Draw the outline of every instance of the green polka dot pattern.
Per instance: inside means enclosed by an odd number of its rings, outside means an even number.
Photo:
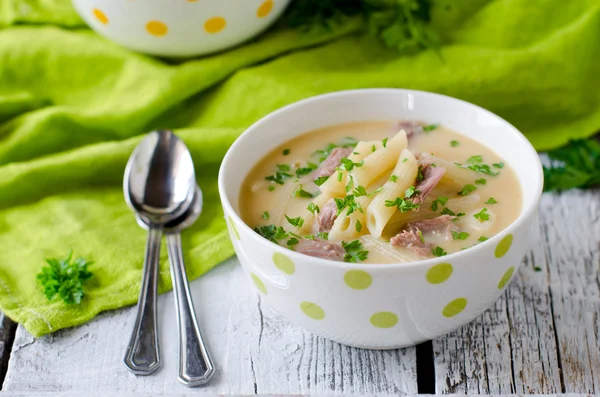
[[[448,279],[449,279],[453,272],[453,268],[451,264],[447,263],[442,263],[432,266],[428,271],[426,275],[427,281],[432,284],[438,284],[442,283]]]
[[[368,288],[372,283],[372,277],[368,272],[360,270],[349,270],[344,276],[344,282],[351,288],[357,290],[363,290]]]
[[[511,266],[504,274],[498,284],[498,289],[502,289],[507,285],[511,278],[514,272],[515,268]]]
[[[228,218],[229,223],[234,235],[238,241],[239,239],[240,241],[240,236],[237,229],[235,224],[230,215]]]
[[[442,313],[444,316],[449,318],[457,315],[463,311],[466,308],[467,304],[467,299],[465,298],[458,298],[447,304],[443,310]]]
[[[496,258],[500,258],[504,256],[509,250],[512,244],[513,240],[513,236],[514,235],[510,234],[506,236],[498,243],[498,244],[495,250],[495,256]]]
[[[272,259],[276,267],[281,271],[289,275],[293,274],[295,271],[295,265],[293,261],[289,257],[282,253],[276,252],[272,255]]]
[[[252,273],[251,272],[251,277],[257,289],[261,292],[266,295],[268,292],[266,288],[266,287],[262,281],[256,274]]]
[[[396,314],[389,312],[379,312],[371,315],[370,321],[372,325],[378,328],[390,328],[396,325],[398,321],[398,317]]]
[[[316,320],[320,320],[324,319],[325,315],[324,311],[321,307],[314,303],[305,301],[300,304],[300,307],[303,312],[309,317]]]

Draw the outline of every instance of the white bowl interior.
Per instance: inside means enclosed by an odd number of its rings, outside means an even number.
[[[521,216],[534,208],[539,198],[543,181],[541,165],[536,152],[526,138],[513,126],[498,116],[478,106],[453,98],[437,94],[419,91],[395,89],[368,89],[362,90],[343,91],[307,99],[287,106],[261,119],[242,134],[229,150],[222,164],[219,180],[221,192],[225,192],[225,197],[220,197],[224,202],[228,201],[239,217],[239,194],[241,185],[251,168],[274,148],[299,135],[326,126],[349,122],[411,119],[431,123],[439,123],[457,132],[484,144],[504,159],[516,173],[522,190],[523,200]]]

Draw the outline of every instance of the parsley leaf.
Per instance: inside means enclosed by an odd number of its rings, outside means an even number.
[[[271,192],[275,190],[275,186],[271,185],[268,186],[268,191]]]
[[[303,226],[304,222],[304,219],[301,217],[291,218],[286,215],[285,216],[288,222],[289,223],[293,226],[299,229],[299,228]]]
[[[497,163],[493,163],[492,166],[496,168],[502,169],[504,167],[504,163],[503,162],[499,162]]]
[[[456,147],[460,145],[459,141],[455,140],[453,140],[450,142],[450,146],[452,147]]]
[[[397,182],[398,178],[399,177],[395,175],[391,175],[389,179],[389,181],[393,182]]]
[[[360,221],[360,220],[357,219],[356,221],[355,228],[358,233],[360,233],[362,229],[362,225]]]
[[[273,182],[277,184],[282,185],[284,184],[286,180],[292,177],[292,175],[286,172],[282,172],[278,171],[273,174],[273,175],[265,177],[266,180],[269,181]]]
[[[94,275],[87,268],[94,263],[80,257],[72,262],[73,251],[71,250],[65,259],[49,258],[45,260],[47,264],[36,277],[43,289],[44,294],[48,300],[54,299],[57,295],[65,304],[79,304],[84,296],[83,283]]]
[[[289,155],[291,151],[289,148],[286,148],[285,150],[284,148],[282,153],[285,157],[285,155]]]
[[[299,241],[296,237],[295,237],[293,237],[289,239],[286,244],[287,244],[287,246],[291,248],[300,242]]]
[[[394,207],[394,206],[403,213],[407,212],[411,210],[419,208],[420,204],[416,204],[414,203],[410,200],[403,199],[399,197],[394,201],[388,200],[385,201],[385,206],[388,207]]]
[[[544,167],[544,191],[561,191],[576,188],[588,188],[600,184],[600,143],[593,139],[587,140],[578,140],[570,141],[566,146],[549,152],[548,154],[551,161],[549,165]]]
[[[421,243],[425,243],[425,240],[421,230],[417,229],[417,235],[418,235],[421,242]]]
[[[488,238],[484,236],[480,236],[478,240],[479,242],[483,242],[487,240]]]
[[[425,126],[421,129],[425,132],[429,132],[434,130],[438,128],[439,126],[439,124],[431,124],[426,126]]]
[[[364,161],[358,162],[360,163],[354,162],[348,158],[342,158],[341,160],[341,164],[339,168],[341,170],[345,170],[349,172],[353,170],[355,167],[358,168],[363,166],[364,165]]]
[[[382,144],[385,149],[387,146],[388,138],[384,138],[382,141]]]
[[[311,213],[315,214],[320,212],[320,208],[315,204],[314,203],[310,203],[307,208]]]
[[[486,185],[487,181],[485,178],[481,178],[476,180],[473,182],[476,184]]]
[[[465,232],[460,232],[452,231],[452,235],[454,240],[463,240],[467,239],[470,235],[469,233]]]
[[[328,232],[319,232],[317,233],[317,237],[318,237],[324,240],[328,240]]]
[[[354,189],[353,193],[355,197],[367,196],[367,192],[365,187],[363,186],[358,186]]]
[[[318,168],[318,166],[312,162],[308,162],[306,167],[303,167],[296,169],[295,173],[297,178],[301,178],[301,177],[309,174],[313,171]]]
[[[329,176],[322,176],[317,178],[313,181],[317,186],[321,186],[324,183],[329,179]]]
[[[431,208],[432,211],[437,211],[439,205],[443,206],[442,207],[446,205],[448,201],[448,197],[443,196],[439,196],[434,200],[432,201]]]
[[[414,197],[417,193],[418,195],[419,191],[415,189],[415,186],[411,186],[405,191],[404,198],[407,199]]]
[[[497,202],[497,200],[495,198],[491,197],[483,203],[488,204],[496,204]]]
[[[446,207],[442,209],[441,213],[442,215],[446,215],[455,216],[456,214],[450,209]]]
[[[431,250],[432,254],[437,257],[439,257],[447,255],[447,253],[442,247],[438,246],[437,246]]]
[[[345,262],[350,262],[355,263],[366,260],[368,256],[368,251],[363,249],[362,243],[358,240],[355,240],[349,243],[342,241],[342,246],[346,252],[343,258]]]
[[[481,211],[473,215],[473,217],[479,220],[480,222],[487,221],[490,219],[490,216],[487,212],[487,208],[483,208]]]
[[[277,227],[272,224],[270,225],[262,226],[254,228],[254,231],[263,237],[272,242],[277,243],[277,240],[287,238],[288,234],[281,226]]]
[[[270,216],[268,211],[265,211],[262,215],[262,219],[267,220],[268,220]]]
[[[476,156],[471,156],[471,157],[467,159],[467,163],[472,164],[478,164],[483,162],[482,156],[480,155],[474,155]]]
[[[372,152],[375,152],[376,151],[376,147],[373,143],[372,148]]]
[[[355,195],[346,195],[343,199],[339,198],[334,198],[335,203],[338,210],[337,215],[339,216],[345,208],[349,208],[346,213],[347,216],[358,210],[362,213],[365,213],[361,205],[355,201]]]
[[[292,193],[293,197],[302,198],[313,198],[314,196],[313,194],[303,189],[303,187],[301,183],[298,188]]]
[[[463,189],[457,194],[460,196],[466,196],[471,193],[477,189],[476,186],[475,186],[471,184],[468,184],[463,187]]]
[[[420,166],[419,165],[417,174],[416,179],[417,182],[420,182],[424,180],[424,176],[422,170],[422,166]]]

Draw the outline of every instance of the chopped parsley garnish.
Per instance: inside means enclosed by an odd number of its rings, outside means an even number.
[[[355,197],[367,196],[367,192],[365,187],[361,186],[357,186],[354,190],[353,193]]]
[[[408,160],[408,158],[404,158],[402,161],[402,163],[406,163]]]
[[[497,202],[497,200],[495,198],[491,197],[483,203],[488,204],[496,204]]]
[[[501,169],[504,167],[504,162],[499,162],[497,163],[493,163],[492,166],[496,168]]]
[[[291,248],[300,242],[299,241],[296,237],[295,237],[293,237],[289,239],[286,244],[287,244],[287,246]]]
[[[291,167],[290,165],[286,164],[276,164],[278,171],[285,172],[290,171]]]
[[[490,219],[490,216],[487,212],[487,208],[483,208],[481,211],[473,215],[473,217],[479,220],[480,222],[487,221]]]
[[[311,173],[316,169],[318,168],[318,166],[312,162],[308,162],[306,167],[303,167],[296,169],[295,173],[297,178],[300,178]]]
[[[370,197],[374,195],[377,194],[383,190],[383,187],[380,187],[378,188],[372,192],[367,195]]]
[[[422,166],[420,166],[419,165],[417,174],[416,179],[416,181],[419,182],[423,181],[424,177],[422,170]]]
[[[343,175],[341,171],[338,171],[337,174],[337,181],[339,182],[343,181],[342,180]]]
[[[301,217],[291,218],[286,215],[285,216],[288,222],[289,223],[293,226],[299,229],[299,228],[303,226],[304,222],[304,219]]]
[[[267,189],[271,192],[275,190],[275,186],[271,185],[269,185]]]
[[[424,132],[429,132],[434,130],[438,128],[439,126],[439,124],[431,124],[426,126],[425,126],[422,128]]]
[[[300,186],[292,193],[293,197],[302,198],[313,198],[314,196],[313,194],[303,189],[303,185],[301,183]]]
[[[372,152],[375,152],[376,151],[376,147],[373,143],[372,148]]]
[[[460,145],[459,141],[453,140],[450,142],[450,146],[452,147],[456,147]]]
[[[345,262],[350,262],[355,263],[366,260],[368,256],[368,251],[363,249],[362,243],[358,239],[348,243],[342,241],[342,246],[346,252],[343,258]]]
[[[315,214],[320,212],[320,208],[315,204],[314,203],[310,203],[307,208],[311,213]]]
[[[349,172],[353,170],[355,167],[358,168],[363,166],[364,165],[364,161],[358,162],[354,162],[348,158],[342,158],[341,160],[341,164],[339,168],[341,170],[345,170]]]
[[[268,211],[265,211],[262,215],[262,219],[267,220],[268,220],[270,216]]]
[[[397,182],[398,178],[399,177],[395,175],[391,175],[389,179],[389,181],[393,182]]]
[[[334,149],[339,147],[346,148],[354,148],[358,142],[354,139],[350,137],[346,137],[342,142],[343,143],[337,144],[331,143],[326,146],[325,149],[315,151],[312,155],[319,155],[319,163],[323,162],[331,153]]]
[[[535,266],[534,269],[535,272],[541,272],[542,270],[542,268],[538,266]]]
[[[465,232],[460,232],[452,231],[452,235],[454,240],[466,240],[470,235],[469,233]]]
[[[439,196],[434,200],[432,201],[431,208],[432,211],[437,211],[438,207],[438,206],[442,206],[442,207],[446,205],[448,201],[448,197],[443,196]]]
[[[254,231],[263,237],[272,242],[277,243],[277,240],[283,239],[288,237],[289,235],[281,226],[277,227],[272,224],[270,225],[255,227]]]
[[[422,230],[417,230],[417,235],[418,235],[421,242],[421,243],[425,243],[425,240],[421,231]]]
[[[40,273],[36,277],[43,289],[44,294],[48,300],[52,300],[57,296],[65,303],[69,305],[74,304],[80,304],[84,294],[84,290],[83,283],[94,275],[87,268],[94,263],[80,257],[72,262],[73,252],[72,249],[65,259],[50,258],[46,259],[47,265],[42,268]]]
[[[459,217],[464,216],[467,214],[463,212],[459,212],[461,213],[457,213],[456,216]]]
[[[357,219],[356,222],[355,228],[358,233],[360,233],[362,229],[362,225],[360,221],[360,220]]]
[[[479,242],[483,242],[487,240],[488,240],[488,238],[484,236],[480,236],[478,240]]]
[[[472,164],[479,164],[483,162],[483,159],[481,155],[474,155],[476,156],[471,156],[471,157],[467,159],[467,163]]]
[[[385,149],[387,146],[388,138],[384,138],[382,141],[382,144]]]
[[[284,154],[282,155],[289,155],[291,151],[289,148],[285,148],[287,149],[284,149],[282,153]]]
[[[385,201],[385,206],[388,207],[394,207],[394,206],[403,213],[407,212],[411,210],[419,208],[420,204],[416,204],[414,203],[410,200],[403,199],[399,197],[394,201],[388,200]]]
[[[431,250],[432,254],[437,257],[439,257],[447,255],[447,253],[442,247],[438,246],[437,246]]]
[[[281,185],[285,184],[285,180],[286,180],[292,177],[292,175],[284,171],[279,171],[275,172],[275,174],[265,177],[266,180]],[[284,165],[278,165],[278,170],[280,166],[287,166],[289,171],[289,165],[288,165],[282,164]]]
[[[442,209],[441,213],[442,215],[446,215],[455,216],[456,214],[450,209],[446,207]]]
[[[466,196],[471,193],[477,189],[476,186],[475,186],[471,184],[468,184],[463,187],[463,189],[457,194],[460,196]]]
[[[317,186],[321,186],[324,183],[329,179],[329,176],[322,176],[317,178],[313,181]]]
[[[346,193],[349,193],[352,189],[354,185],[354,179],[350,174],[348,183],[345,188]]]
[[[485,178],[481,178],[474,181],[475,184],[486,185],[487,181]]]
[[[489,165],[485,164],[474,164],[466,167],[466,169],[472,170],[473,171],[478,172],[492,176],[496,176],[500,174],[498,172],[494,172]]]
[[[414,197],[417,193],[418,195],[419,191],[415,189],[415,186],[411,186],[405,191],[404,198],[407,199]]]
[[[338,210],[337,215],[340,215],[344,209],[348,208],[346,214],[347,216],[358,210],[362,213],[365,213],[361,205],[355,201],[355,195],[346,195],[343,199],[339,198],[334,198],[335,203]]]
[[[317,237],[318,237],[324,240],[328,240],[328,232],[319,232],[317,233]]]

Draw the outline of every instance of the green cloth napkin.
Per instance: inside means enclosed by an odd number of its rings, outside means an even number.
[[[0,249],[0,309],[36,336],[88,321],[100,312],[137,302],[146,232],[137,226],[122,197],[121,184],[125,162],[143,133],[158,128],[175,128],[192,151],[205,200],[204,211],[197,224],[182,236],[190,279],[196,278],[233,254],[220,207],[216,181],[219,164],[228,147],[248,125],[277,108],[306,97],[338,90],[369,87],[399,87],[434,91],[470,101],[499,114],[521,129],[540,151],[564,144],[568,139],[586,137],[600,129],[600,3],[596,0],[473,0],[435,9],[433,23],[446,41],[439,52],[424,51],[412,56],[400,56],[363,31],[362,21],[352,19],[329,31],[307,33],[276,27],[247,44],[219,54],[181,62],[169,62],[130,52],[86,30],[67,0],[0,0]],[[47,257],[63,257],[70,251],[93,261],[94,278],[86,284],[86,296],[80,305],[69,306],[59,301],[47,302],[35,278]],[[170,278],[163,248],[160,291],[170,290]]]

